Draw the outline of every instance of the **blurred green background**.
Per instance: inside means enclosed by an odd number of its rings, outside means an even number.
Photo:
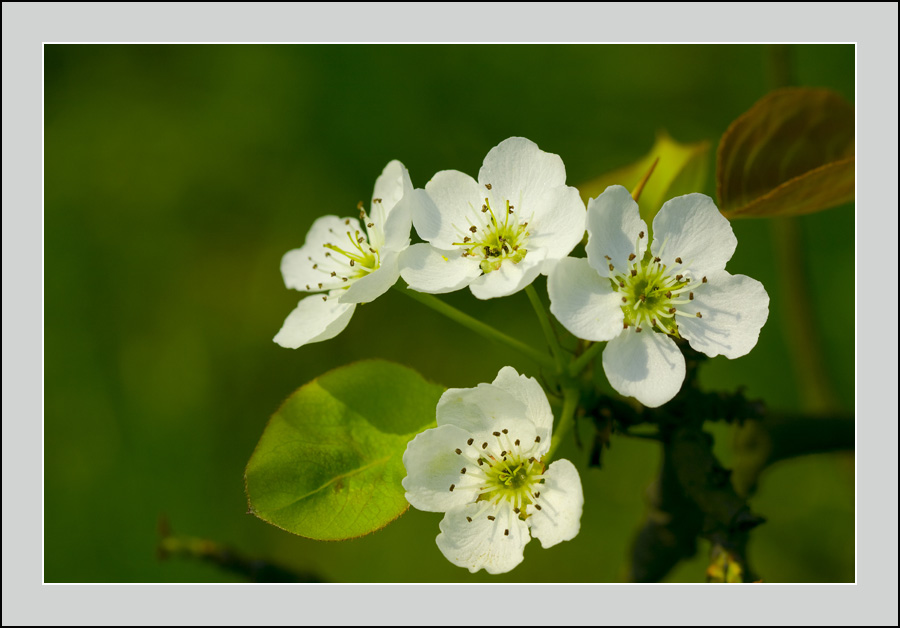
[[[242,472],[269,416],[294,389],[332,367],[373,356],[398,361],[447,386],[464,387],[491,380],[506,363],[534,375],[534,365],[498,346],[476,362],[466,356],[476,336],[394,291],[358,310],[348,328],[334,340],[293,351],[280,348],[271,339],[302,295],[284,288],[278,266],[283,253],[302,244],[313,219],[324,214],[353,215],[389,159],[400,158],[420,187],[438,170],[453,168],[475,175],[487,150],[509,136],[522,135],[562,157],[573,186],[645,155],[662,127],[680,142],[712,141],[769,89],[765,46],[682,46],[46,45],[45,50],[45,281],[44,568],[47,582],[139,582],[236,581],[240,578],[198,561],[156,558],[157,520],[164,513],[177,533],[214,540],[329,581],[622,581],[634,532],[645,515],[645,489],[658,470],[659,448],[652,442],[616,438],[600,470],[585,468],[587,455],[568,442],[559,453],[577,462],[587,499],[579,537],[547,551],[529,543],[523,564],[505,576],[472,575],[444,560],[434,543],[441,515],[411,510],[384,530],[357,540],[327,544],[293,536],[246,514]],[[750,506],[769,521],[753,532],[749,555],[755,569],[768,582],[854,581],[854,462],[851,454],[823,454],[782,462],[767,471]],[[852,205],[799,218],[818,332],[839,411],[851,412],[854,404],[854,210]],[[802,410],[785,342],[770,224],[764,221],[735,221],[739,245],[728,271],[757,277],[768,288],[773,308],[756,349],[743,359],[710,359],[700,376],[704,386],[732,389],[740,385],[778,410]],[[810,45],[792,47],[797,83],[834,88],[853,103],[854,46]],[[480,303],[466,291],[447,296],[447,301],[517,335],[539,339],[540,330],[524,295]],[[703,582],[708,546],[670,575],[670,581]],[[730,428],[716,425],[717,449],[728,463]],[[711,165],[706,193],[715,194]]]

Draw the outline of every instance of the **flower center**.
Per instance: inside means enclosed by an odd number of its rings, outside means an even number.
[[[646,327],[678,338],[677,315],[702,317],[700,313],[683,307],[694,299],[694,291],[698,285],[708,282],[706,277],[699,281],[689,275],[685,270],[681,258],[676,258],[673,267],[663,264],[660,257],[653,257],[648,250],[640,261],[633,253],[630,257],[627,269],[621,270],[610,264],[612,288],[621,294],[622,309],[624,316],[624,328],[635,327],[635,331],[640,332]]]
[[[469,438],[464,447],[457,448],[455,453],[468,463],[459,471],[476,481],[477,501],[487,501],[497,506],[505,501],[509,502],[515,513],[522,519],[526,519],[525,507],[530,504],[536,504],[540,496],[540,486],[544,480],[545,463],[534,456],[539,447],[540,437],[536,437],[528,442],[524,442],[510,433],[507,428],[493,433],[490,439],[478,443],[474,438]],[[454,491],[455,485],[449,489]]]
[[[325,250],[324,257],[312,256],[308,258],[313,270],[322,275],[322,281],[313,286],[307,283],[306,290],[329,290],[346,288],[355,281],[375,271],[380,267],[381,259],[380,250],[384,243],[383,227],[385,220],[385,213],[380,199],[373,199],[373,212],[376,217],[371,217],[364,211],[362,202],[359,203],[360,219],[365,225],[365,233],[355,228],[350,219],[344,221],[345,230],[328,229],[332,239],[322,245]]]
[[[482,218],[469,226],[467,231],[460,233],[461,241],[452,244],[462,247],[464,257],[472,256],[481,260],[480,266],[483,273],[499,270],[503,261],[509,259],[513,263],[519,263],[528,254],[525,245],[529,234],[527,221],[520,222],[513,205],[506,199],[505,208],[500,211],[503,219],[499,219],[491,206],[489,198],[485,198],[481,210]]]

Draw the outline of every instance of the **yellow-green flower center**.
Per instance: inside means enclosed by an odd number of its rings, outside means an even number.
[[[699,312],[688,314],[681,306],[688,304],[695,298],[693,291],[699,283],[685,272],[680,258],[676,258],[676,263],[672,266],[664,265],[659,257],[653,257],[648,250],[642,259],[637,261],[633,254],[626,269],[617,269],[610,263],[611,279],[613,287],[621,296],[621,306],[624,316],[624,328],[635,327],[638,332],[646,328],[678,337],[677,315],[689,315],[702,316]],[[702,283],[707,282],[704,276]]]
[[[491,206],[489,198],[485,198],[481,210],[486,219],[478,225],[472,223],[466,232],[461,234],[461,241],[452,243],[463,248],[463,256],[470,256],[479,259],[482,272],[487,273],[499,269],[506,259],[515,264],[523,260],[527,253],[525,246],[529,234],[527,222],[520,222],[513,206],[507,200],[500,220]]]

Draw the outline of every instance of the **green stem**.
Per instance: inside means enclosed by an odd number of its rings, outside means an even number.
[[[581,373],[596,357],[601,352],[605,346],[605,343],[595,342],[576,359],[569,365],[569,376],[574,377]]]
[[[556,370],[557,366],[549,356],[477,319],[445,303],[433,295],[419,292],[405,288],[398,284],[394,288],[486,338],[493,340],[506,345],[529,357],[543,367]]]
[[[550,446],[546,455],[548,459],[552,459],[553,455],[565,436],[574,424],[574,416],[580,400],[580,393],[577,387],[567,387],[563,389],[563,406],[559,422],[553,433]]]
[[[524,289],[534,309],[555,360],[557,373],[561,374],[565,373],[562,351],[546,311],[542,302],[533,285],[530,284]]]

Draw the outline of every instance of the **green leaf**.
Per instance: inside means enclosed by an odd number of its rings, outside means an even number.
[[[769,93],[731,124],[721,139],[717,157],[717,185],[720,208],[728,218],[789,216],[821,211],[853,200],[855,157],[854,107],[828,89],[786,88]]]
[[[661,207],[666,201],[676,196],[694,192],[702,192],[706,183],[709,163],[710,143],[706,141],[688,144],[682,144],[672,139],[665,130],[660,130],[654,145],[648,154],[636,162],[605,174],[579,187],[585,200],[591,197],[595,198],[610,185],[621,185],[634,192],[636,186],[652,167],[655,160],[660,159],[640,194],[639,203],[642,218],[650,225]]]
[[[292,533],[317,540],[342,540],[361,536],[380,529],[401,515],[408,508],[401,482],[406,473],[401,459],[407,444],[417,433],[434,426],[436,405],[445,388],[427,381],[411,369],[387,361],[371,360],[356,363],[330,371],[295,391],[271,418],[246,468],[245,483],[251,512],[261,519]]]

